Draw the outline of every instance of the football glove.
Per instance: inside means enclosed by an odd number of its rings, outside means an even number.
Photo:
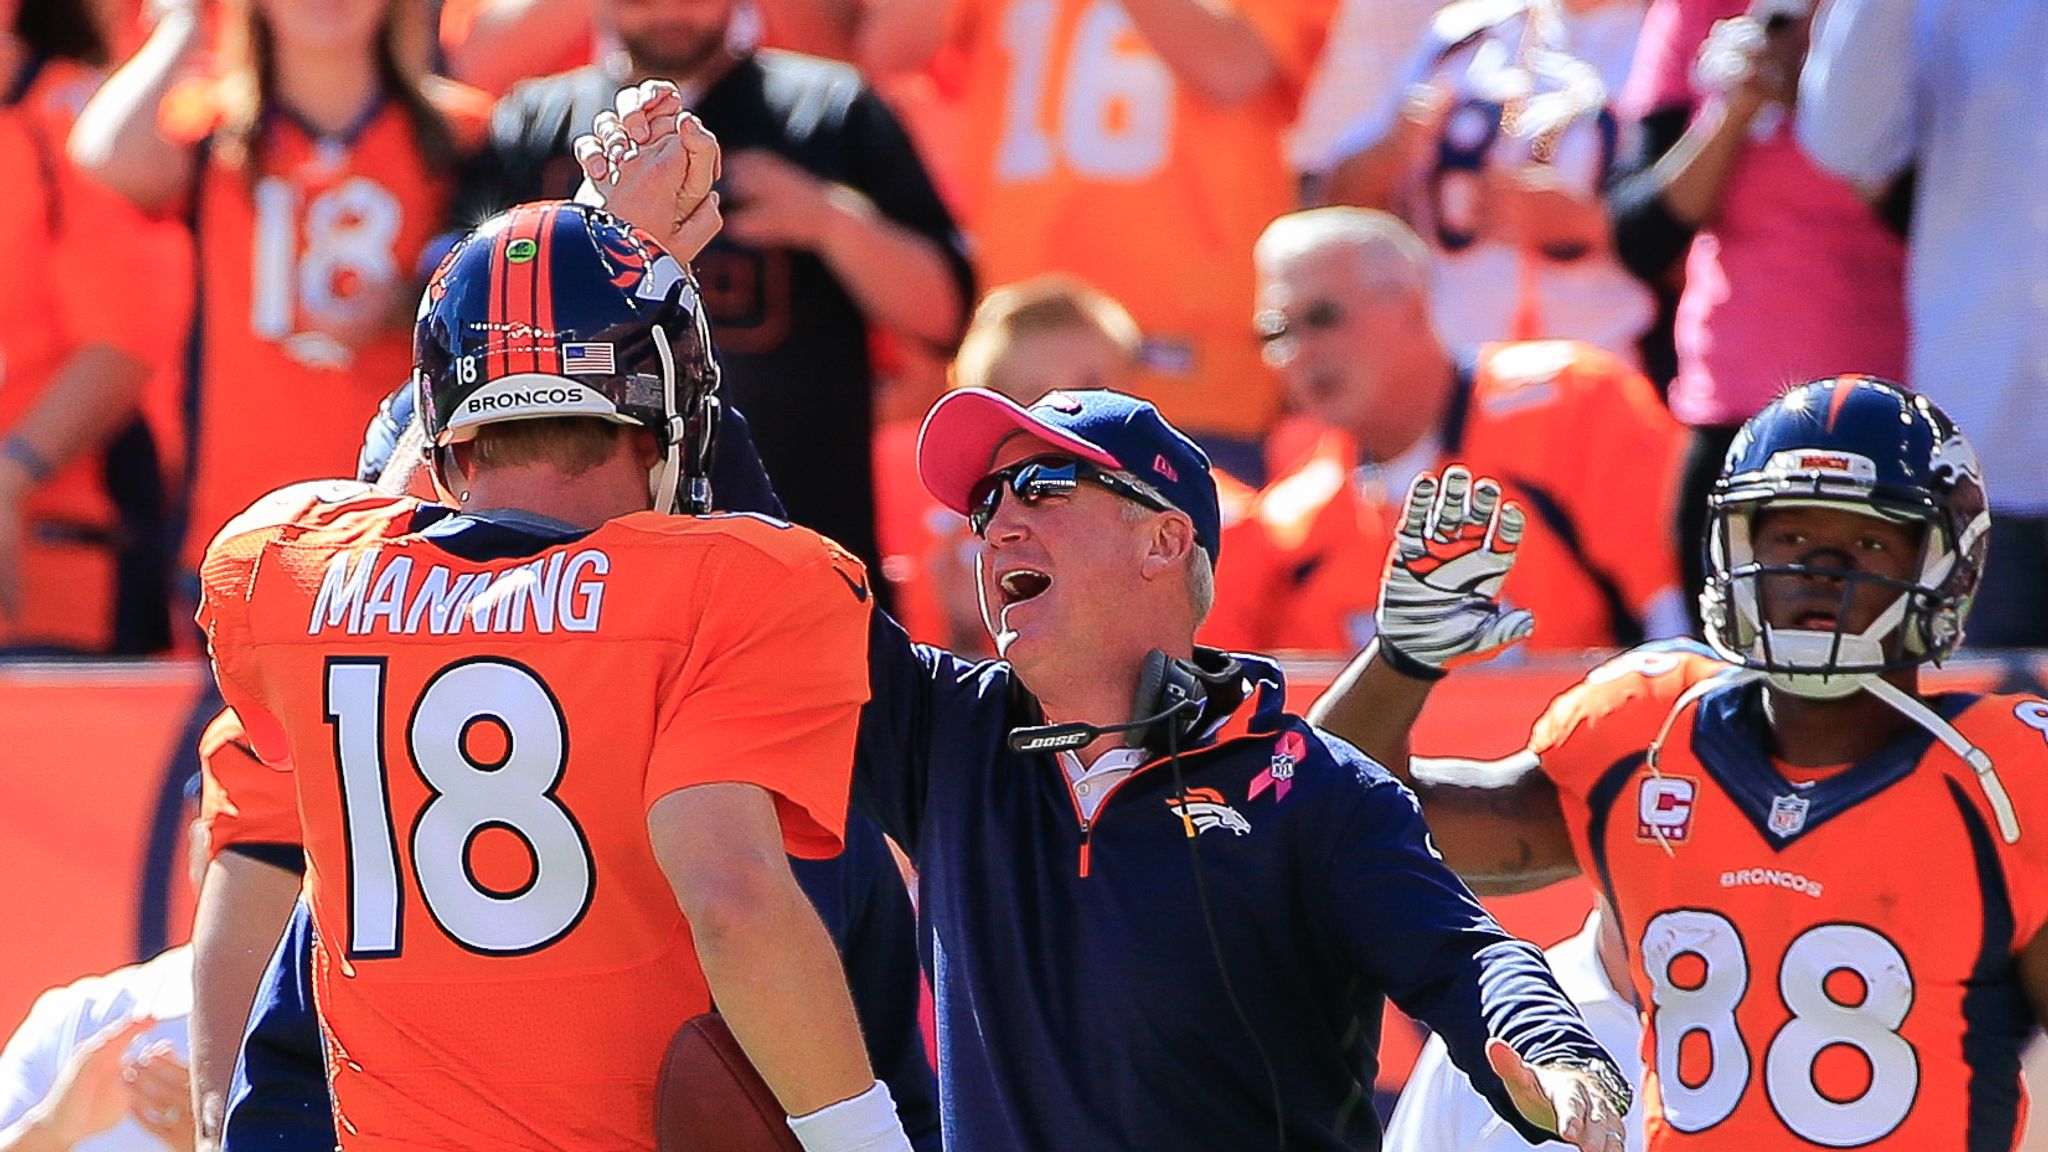
[[[1427,679],[1439,678],[1453,665],[1486,657],[1528,636],[1535,626],[1532,612],[1505,609],[1497,597],[1512,566],[1526,520],[1518,504],[1503,501],[1499,483],[1486,477],[1474,482],[1467,468],[1451,464],[1439,480],[1426,472],[1413,482],[1406,497],[1403,521],[1390,552],[1380,591],[1376,623],[1382,657],[1400,673]]]

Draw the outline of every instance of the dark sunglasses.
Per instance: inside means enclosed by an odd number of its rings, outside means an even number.
[[[1174,506],[1155,490],[1133,478],[1074,457],[1052,455],[1029,458],[994,472],[977,481],[969,492],[969,525],[977,537],[984,534],[1007,490],[1028,508],[1049,496],[1071,495],[1084,480],[1159,512],[1172,511]]]
[[[1333,300],[1320,299],[1311,303],[1301,311],[1298,318],[1292,318],[1282,309],[1268,309],[1260,311],[1255,318],[1256,337],[1263,344],[1270,344],[1290,336],[1296,326],[1312,331],[1325,331],[1336,327],[1345,320],[1344,306]]]

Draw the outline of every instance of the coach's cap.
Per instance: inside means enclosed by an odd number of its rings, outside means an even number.
[[[945,506],[966,515],[971,490],[989,471],[998,446],[1019,431],[1044,441],[1051,449],[1136,476],[1192,520],[1196,539],[1214,561],[1220,549],[1219,496],[1206,454],[1191,439],[1168,423],[1151,403],[1111,390],[1054,391],[1026,408],[997,393],[983,389],[962,389],[943,396],[927,414],[918,442],[918,468],[926,488]]]

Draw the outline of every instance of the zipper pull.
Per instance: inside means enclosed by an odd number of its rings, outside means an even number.
[[[1087,878],[1090,874],[1090,837],[1093,823],[1087,819],[1080,822],[1080,841],[1078,865],[1078,877]]]

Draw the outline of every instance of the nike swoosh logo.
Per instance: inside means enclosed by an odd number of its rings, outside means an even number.
[[[869,590],[865,584],[857,582],[844,571],[835,567],[834,571],[852,590],[859,602],[866,603],[869,598]]]

